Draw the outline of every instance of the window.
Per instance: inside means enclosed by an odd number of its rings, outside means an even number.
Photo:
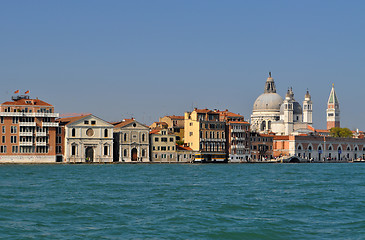
[[[17,133],[17,126],[11,126],[11,133]]]
[[[105,129],[104,132],[104,137],[108,137],[108,129]]]
[[[62,129],[63,128],[59,127],[57,129],[57,134],[61,134],[62,133]]]
[[[12,146],[12,153],[18,153],[18,146]]]
[[[153,150],[155,150],[155,146],[153,146]]]
[[[72,130],[71,136],[72,134],[72,137],[75,137],[76,133],[76,129],[74,127]]]
[[[170,138],[170,142],[173,142],[173,138]]]
[[[6,140],[4,135],[3,137],[2,135],[2,143],[5,143],[5,139]]]
[[[146,141],[145,140],[145,134],[142,134],[142,142]]]
[[[170,146],[168,146],[167,150],[169,151],[170,150]]]
[[[2,126],[2,133],[5,134],[6,127],[4,126]]]
[[[128,150],[124,149],[124,157],[127,157],[127,151]]]
[[[71,155],[74,156],[76,155],[76,146],[74,145],[72,145],[72,148]]]
[[[89,121],[85,120],[84,123],[85,124],[89,124]]]
[[[57,136],[56,139],[56,144],[61,144],[61,136]]]
[[[17,143],[17,136],[11,136],[11,143]]]
[[[162,146],[161,149],[161,151],[166,151],[166,146]]]
[[[13,117],[12,122],[13,123],[18,123],[19,119],[18,117]]]
[[[3,124],[4,122],[4,117],[1,117],[0,119],[0,123]]]
[[[142,157],[145,157],[145,149],[142,149]]]
[[[162,137],[161,140],[161,142],[167,142],[167,138],[166,137]]]
[[[91,124],[94,125],[96,124],[96,121],[91,121]]]
[[[155,137],[155,142],[159,142],[159,138]]]
[[[0,153],[6,153],[7,151],[6,146],[1,146],[0,149]]]
[[[174,150],[174,146],[172,146],[172,150]]]
[[[62,147],[61,146],[57,146],[56,149],[56,153],[62,153]]]
[[[104,155],[108,155],[108,146],[104,146]]]
[[[125,132],[124,137],[124,141],[127,141],[127,134]]]

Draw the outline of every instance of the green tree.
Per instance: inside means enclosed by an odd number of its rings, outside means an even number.
[[[185,144],[184,143],[184,141],[180,140],[178,140],[177,139],[176,144],[181,145]]]
[[[342,137],[349,138],[353,136],[353,134],[351,130],[347,128],[343,128],[335,127],[330,129],[330,135],[333,137]]]

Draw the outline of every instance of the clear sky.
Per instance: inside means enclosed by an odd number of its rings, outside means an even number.
[[[30,90],[30,97],[37,97],[54,105],[58,113],[75,113],[90,112],[108,121],[115,121],[125,118],[134,117],[141,122],[148,124],[158,120],[159,115],[181,115],[193,107],[229,110],[243,115],[249,120],[254,101],[263,91],[268,72],[271,71],[279,94],[284,96],[288,87],[292,87],[297,101],[302,102],[307,87],[312,95],[314,114],[314,127],[325,128],[325,110],[332,83],[334,83],[341,110],[341,126],[365,130],[365,109],[364,105],[365,85],[365,1],[216,1],[212,0],[120,1],[65,0],[59,1],[0,1],[0,56],[1,102],[9,100],[15,90],[25,91]]]

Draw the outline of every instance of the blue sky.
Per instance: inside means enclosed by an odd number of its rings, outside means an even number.
[[[216,1],[212,0],[198,1],[91,1],[0,1],[0,56],[1,102],[7,101],[15,90],[25,91],[29,89],[31,97],[37,97],[53,104],[59,113],[90,112],[108,121],[113,121],[133,117],[147,125],[165,115],[180,115],[194,107],[228,110],[242,114],[249,119],[254,101],[262,93],[269,70],[273,74],[279,94],[284,96],[288,87],[292,87],[297,101],[302,102],[307,87],[312,95],[314,114],[314,127],[325,128],[325,110],[332,83],[334,83],[341,110],[341,126],[365,130],[364,92],[365,40],[365,2],[361,1]]]

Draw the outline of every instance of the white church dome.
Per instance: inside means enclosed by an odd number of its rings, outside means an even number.
[[[272,93],[264,93],[259,96],[256,100],[253,107],[253,112],[280,112],[280,107],[283,101],[282,97],[279,94],[271,92]]]

